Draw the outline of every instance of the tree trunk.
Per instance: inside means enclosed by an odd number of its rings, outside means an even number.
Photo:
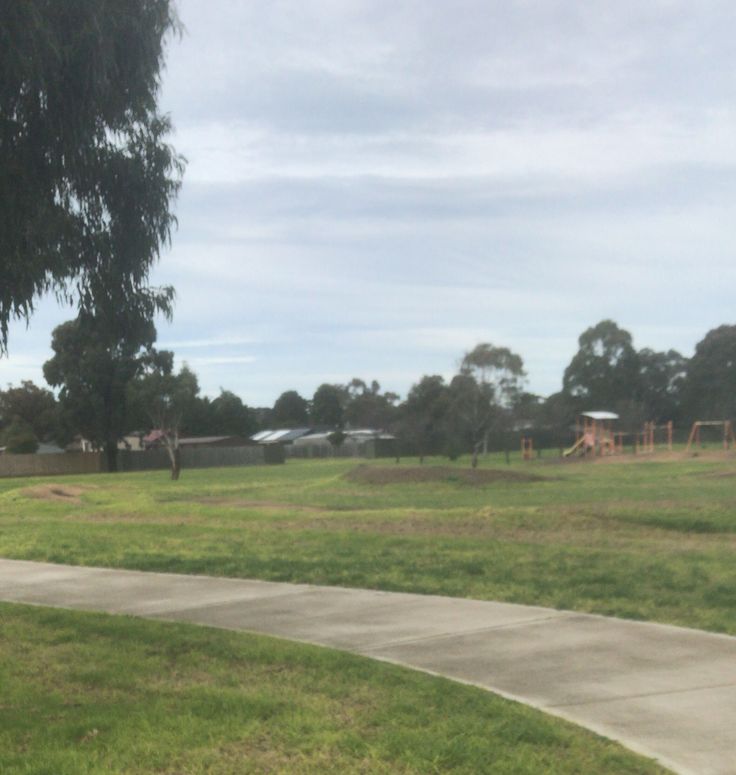
[[[478,464],[478,446],[477,444],[473,446],[471,465],[473,469],[477,468]]]
[[[171,464],[171,479],[175,481],[179,480],[181,469],[181,452],[178,446],[175,447],[166,445]]]
[[[118,453],[117,442],[109,440],[105,444],[105,452],[108,472],[117,472],[118,468],[117,465]]]

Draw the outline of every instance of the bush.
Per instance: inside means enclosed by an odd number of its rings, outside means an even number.
[[[17,417],[16,416],[0,437],[0,446],[4,446],[8,454],[31,454],[36,452],[39,446],[39,442],[29,424]]]

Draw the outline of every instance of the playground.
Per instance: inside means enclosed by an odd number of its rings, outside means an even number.
[[[619,431],[616,426],[620,418],[618,414],[603,410],[582,412],[577,416],[574,430],[575,438],[573,445],[560,450],[560,456],[566,459],[585,457],[603,457],[628,453],[651,455],[664,452],[672,453],[676,450],[674,422],[670,420],[661,424],[646,420],[639,431]],[[697,420],[691,425],[684,448],[685,455],[699,454],[701,450],[730,452],[736,445],[736,438],[731,420]],[[534,460],[534,436],[522,435],[520,440],[522,461]]]

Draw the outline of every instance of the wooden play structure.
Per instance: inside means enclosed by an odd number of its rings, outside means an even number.
[[[563,456],[582,455],[597,456],[623,454],[625,438],[631,444],[632,452],[636,454],[654,453],[657,448],[672,451],[674,427],[672,421],[659,425],[652,421],[645,422],[641,431],[631,432],[616,431],[613,424],[620,418],[617,414],[609,411],[592,411],[582,413],[576,420],[576,441],[571,447],[563,451]],[[734,439],[734,435],[729,423],[730,438]]]
[[[607,411],[592,411],[581,413],[576,422],[576,441],[572,446],[563,452],[563,457],[569,457],[575,454],[582,455],[606,455],[613,454],[623,448],[623,435],[613,430],[613,423],[619,419],[619,414]]]
[[[656,446],[665,447],[668,451],[672,451],[674,425],[671,420],[662,425],[657,425],[653,422],[645,422],[643,430],[635,435],[634,446],[634,452],[638,454],[643,453],[654,453]]]
[[[688,439],[686,449],[689,453],[693,444],[701,446],[701,428],[706,427],[722,427],[722,443],[724,451],[726,451],[736,444],[732,422],[729,420],[721,420],[717,421],[695,421],[692,426]]]
[[[533,437],[521,436],[521,452],[523,460],[532,460],[534,452],[533,443]]]

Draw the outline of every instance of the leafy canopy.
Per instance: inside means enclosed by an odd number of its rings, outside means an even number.
[[[96,445],[106,447],[110,471],[116,470],[118,440],[128,431],[129,413],[128,391],[131,383],[151,369],[158,367],[160,360],[171,356],[167,353],[157,353],[153,347],[156,337],[155,326],[145,315],[133,314],[125,316],[118,312],[108,316],[80,314],[76,319],[58,326],[52,334],[53,357],[43,365],[44,375],[49,384],[59,388],[59,400],[62,412],[68,424]]]
[[[175,219],[169,207],[179,188],[184,161],[165,140],[171,124],[156,108],[166,37],[179,26],[169,0],[0,0],[0,202],[0,352],[6,348],[10,318],[29,318],[36,297],[52,289],[62,300],[77,301],[86,311],[102,309],[114,295],[117,304],[130,305],[145,302],[159,310],[170,311],[171,291],[144,293],[150,268],[169,238]]]

